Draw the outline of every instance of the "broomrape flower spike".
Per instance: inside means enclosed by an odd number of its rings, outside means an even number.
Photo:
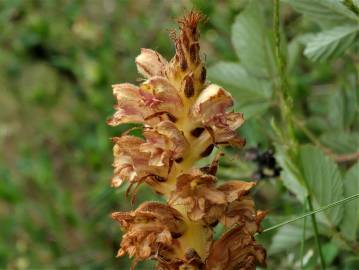
[[[113,213],[112,217],[119,223],[124,232],[117,256],[127,255],[133,258],[132,270],[137,262],[148,259],[157,260],[157,269],[166,270],[189,269],[216,270],[255,269],[256,265],[265,265],[266,255],[265,249],[255,242],[254,236],[260,229],[260,223],[264,216],[264,212],[256,211],[250,191],[254,186],[254,182],[228,181],[221,185],[217,184],[216,172],[218,167],[218,161],[222,154],[218,154],[208,166],[200,168],[195,167],[197,161],[209,155],[217,145],[229,145],[242,148],[244,141],[235,131],[244,121],[242,113],[231,112],[233,97],[220,86],[206,82],[206,71],[200,56],[198,24],[204,17],[199,13],[193,11],[178,21],[180,33],[173,31],[170,35],[175,45],[176,54],[169,62],[157,52],[150,49],[142,49],[136,60],[138,71],[146,80],[138,86],[127,83],[113,85],[113,93],[117,101],[115,114],[107,123],[113,126],[128,123],[139,123],[143,125],[143,139],[127,134],[113,138],[114,168],[112,187],[120,187],[125,181],[129,185],[128,192],[135,196],[137,189],[143,182],[156,192],[165,196],[167,203],[145,202],[134,211]],[[219,240],[213,240],[213,228],[220,222],[228,229]]]

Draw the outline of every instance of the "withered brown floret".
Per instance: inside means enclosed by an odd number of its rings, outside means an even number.
[[[214,242],[210,250],[210,252],[205,265],[205,270],[255,270],[257,264],[258,265],[265,266],[266,252],[264,248],[256,243],[252,235],[245,232],[241,226],[237,226],[227,232],[218,240]]]
[[[179,249],[177,238],[186,231],[186,225],[183,220],[182,215],[176,210],[167,205],[154,202],[146,202],[140,206],[135,211],[127,212],[116,212],[112,214],[112,218],[119,222],[125,231],[121,243],[121,247],[118,252],[118,256],[122,256],[127,253],[130,257],[134,257],[135,262],[158,256],[164,256],[168,259],[176,259],[176,249]]]

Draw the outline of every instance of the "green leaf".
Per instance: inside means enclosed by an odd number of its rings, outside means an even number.
[[[248,73],[240,64],[221,62],[208,69],[208,76],[214,83],[218,83],[231,93],[236,101],[236,109],[241,112],[243,112],[246,119],[250,118],[250,117],[266,110],[269,105],[272,93],[271,84],[264,80],[258,79],[248,74]]]
[[[340,226],[342,234],[349,240],[355,241],[356,237],[356,233],[358,228],[359,222],[359,200],[357,199],[345,204],[344,207],[344,214],[342,222]],[[344,180],[344,193],[346,197],[357,194],[359,193],[359,161],[346,173]]]
[[[323,31],[317,34],[309,40],[303,53],[310,59],[314,61],[322,61],[330,59],[337,57],[341,55],[355,42],[359,29],[358,25],[344,25],[335,27],[328,30]]]
[[[354,13],[337,0],[283,0],[281,1],[288,3],[295,9],[310,19],[320,24],[324,24],[337,25],[349,23],[359,21],[355,13]]]
[[[288,47],[287,64],[287,68],[288,72],[292,71],[295,66],[300,58],[301,56],[302,46],[300,38],[295,38],[289,43],[287,49]]]
[[[334,262],[333,261],[338,254],[339,252],[338,246],[335,244],[331,242],[329,242],[324,245],[323,246],[323,253],[326,264],[326,265],[330,265]]]
[[[349,154],[358,151],[359,147],[359,132],[355,132],[349,133],[344,131],[340,131],[336,132],[329,131],[329,132],[323,134],[320,138],[321,143],[325,146],[331,149],[334,153],[339,154]]]
[[[328,104],[327,111],[329,122],[332,127],[336,129],[349,129],[353,122],[355,118],[357,106],[357,98],[356,91],[352,88],[346,87],[333,92],[328,98]]]
[[[299,221],[279,228],[277,232],[272,239],[272,243],[269,249],[268,249],[271,254],[274,254],[285,251],[296,246],[301,242],[303,234],[303,221]],[[307,222],[305,238],[307,240],[311,238],[314,234],[311,225],[310,227],[310,222]]]
[[[253,0],[246,6],[245,10],[238,15],[232,27],[232,43],[242,65],[248,70],[250,74],[260,77],[272,77],[276,72],[276,67],[273,46],[268,33],[269,33],[264,20],[265,17],[263,13],[262,6],[257,0]]]
[[[303,184],[300,179],[301,174],[297,165],[291,158],[287,150],[283,146],[279,145],[275,145],[276,147],[276,152],[275,156],[277,161],[282,169],[281,176],[282,181],[285,187],[295,195],[299,201],[304,202],[307,195],[307,192]]]
[[[305,179],[308,185],[310,195],[311,195],[316,208],[318,207],[322,207],[338,200],[343,199],[343,185],[341,176],[337,164],[316,147],[310,145],[300,146],[299,155],[300,161]],[[330,227],[336,226],[341,220],[343,213],[343,206],[338,206],[317,215],[320,221]]]

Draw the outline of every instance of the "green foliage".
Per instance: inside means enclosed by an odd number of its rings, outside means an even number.
[[[344,24],[350,22],[357,22],[358,18],[355,13],[348,9],[341,1],[333,0],[318,0],[314,1],[308,0],[281,0],[284,2],[288,3],[299,12],[304,14],[307,18],[316,22],[320,24],[324,24],[335,25]]]
[[[226,89],[230,89],[231,92],[236,101],[236,108],[244,113],[245,118],[247,119],[266,110],[270,104],[269,104],[272,93],[271,85],[268,81],[254,77],[247,72],[242,65],[237,63],[220,62],[211,67],[208,72],[209,77],[217,83],[224,86]]]
[[[233,45],[241,64],[248,70],[250,74],[259,77],[272,77],[276,72],[275,62],[274,58],[273,45],[265,25],[265,19],[262,5],[257,1],[250,1],[243,12],[238,15],[232,27],[232,41]]]
[[[359,25],[344,25],[331,28],[323,31],[310,38],[306,45],[304,53],[308,58],[314,61],[321,61],[340,56],[349,48],[354,44],[357,39],[359,29]]]
[[[354,202],[347,203],[344,207],[344,214],[342,222],[340,227],[343,234],[347,239],[351,241],[355,241],[356,239],[359,222],[359,201],[352,201]],[[359,193],[359,161],[346,173],[344,180],[344,193],[345,197],[353,195]]]
[[[310,145],[305,145],[300,148],[299,154],[303,175],[308,185],[308,190],[318,208],[339,200],[343,198],[343,182],[338,168],[335,162],[328,157],[320,150]],[[332,228],[339,223],[342,217],[342,207],[339,206],[326,211],[321,215],[319,215],[321,221]]]
[[[295,248],[301,243],[303,234],[303,221],[299,221],[280,228],[274,236],[272,240],[272,243],[269,249],[270,254],[274,254],[283,252],[289,249]],[[314,236],[313,231],[307,221],[305,240],[307,240]]]

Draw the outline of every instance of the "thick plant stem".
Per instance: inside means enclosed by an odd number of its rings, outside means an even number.
[[[287,128],[285,133],[285,137],[289,142],[293,149],[296,149],[297,143],[294,131],[293,124],[293,119],[291,109],[292,102],[289,95],[289,90],[288,81],[286,75],[286,62],[281,49],[280,21],[280,5],[279,0],[273,0],[274,7],[273,20],[273,26],[275,41],[275,50],[278,67],[278,73],[280,78],[280,82],[277,88],[277,95],[279,100],[282,122]],[[312,224],[314,231],[319,255],[321,263],[321,269],[325,270],[325,263],[324,258],[322,252],[321,245],[318,232],[318,227],[315,215],[312,215],[311,218]],[[303,177],[304,183],[308,194],[307,198],[309,209],[310,211],[314,211],[308,185],[305,177]],[[297,156],[296,150],[294,153]]]

